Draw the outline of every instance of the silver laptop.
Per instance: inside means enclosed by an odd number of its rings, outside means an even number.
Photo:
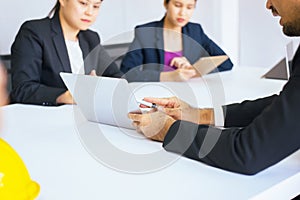
[[[129,111],[135,111],[139,109],[139,107],[129,86],[127,81],[124,79],[104,77],[85,75],[81,75],[61,72],[60,75],[68,89],[71,93],[76,103],[85,117],[88,121],[106,124],[125,128],[134,129],[132,122],[127,116]]]

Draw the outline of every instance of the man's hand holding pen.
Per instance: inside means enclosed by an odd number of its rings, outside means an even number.
[[[141,108],[150,108],[150,111],[144,114],[140,113],[129,113],[129,118],[133,120],[133,125],[136,127],[137,131],[143,133],[147,137],[154,140],[163,141],[166,134],[171,125],[177,120],[181,120],[190,121],[198,124],[200,121],[200,109],[194,108],[185,102],[175,97],[167,98],[152,98],[148,97],[144,98],[140,105]]]

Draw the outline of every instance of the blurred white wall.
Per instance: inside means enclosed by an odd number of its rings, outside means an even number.
[[[208,36],[224,49],[236,65],[250,66],[269,67],[273,66],[285,53],[284,45],[291,40],[284,36],[278,23],[278,19],[275,19],[265,7],[265,1],[257,0],[248,1],[230,0],[225,1],[215,0],[197,0],[197,6],[192,21],[200,23]],[[108,44],[115,43],[128,42],[132,40],[133,34],[133,29],[136,25],[148,22],[154,20],[160,20],[164,14],[163,0],[105,0],[101,8],[99,16],[95,24],[91,28],[99,32],[103,43]],[[9,54],[11,45],[20,26],[25,20],[34,19],[45,17],[54,5],[57,0],[49,0],[45,1],[37,0],[12,0],[1,2],[0,11],[0,54]]]
[[[105,0],[101,8],[100,13],[96,22],[91,28],[98,31],[104,43],[112,43],[127,42],[133,39],[132,38],[133,28],[137,25],[155,20],[159,20],[163,17],[165,10],[163,6],[163,0]],[[56,0],[41,1],[39,0],[11,0],[9,1],[2,1],[0,8],[0,25],[1,29],[0,34],[0,54],[6,54],[10,53],[10,47],[20,26],[25,20],[41,18],[47,16],[47,15],[56,2]],[[201,23],[209,36],[217,42],[221,42],[221,36],[218,10],[214,8],[216,5],[217,0],[203,1],[205,0],[198,0],[196,9],[192,20],[195,22]]]
[[[286,52],[285,47],[288,42],[292,40],[296,40],[299,38],[289,38],[285,36],[282,32],[282,28],[279,24],[279,17],[275,18],[270,11],[266,9],[266,0],[263,1],[259,0],[253,0],[249,1],[240,1],[239,10],[239,28],[240,40],[239,53],[240,51],[239,61],[240,65],[254,66],[263,67],[269,68],[273,66],[285,56]],[[295,41],[294,49],[298,48]]]
[[[37,0],[11,0],[7,1],[1,1],[0,6],[0,54],[10,54],[10,47],[18,30],[23,22],[27,20],[46,17],[54,5],[57,0],[49,0],[45,1]]]

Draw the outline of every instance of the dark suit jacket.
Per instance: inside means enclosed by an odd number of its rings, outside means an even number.
[[[253,101],[246,101],[240,104],[233,104],[223,108],[225,114],[226,112],[225,125],[228,129],[222,130],[212,127],[202,125],[198,125],[184,121],[178,121],[173,124],[166,135],[163,146],[166,150],[178,153],[190,158],[201,161],[210,165],[227,170],[245,174],[254,174],[278,162],[296,151],[300,148],[300,83],[300,49],[299,47],[293,61],[293,69],[291,77],[279,95],[275,95]]]
[[[164,18],[162,20],[138,26],[135,29],[135,37],[128,51],[121,64],[121,71],[126,73],[126,79],[129,81],[159,81],[160,76],[160,72],[162,72],[164,67],[164,52],[163,29]],[[225,55],[222,49],[218,46],[210,39],[206,35],[200,25],[195,23],[189,23],[182,29],[183,45],[183,55],[189,60],[191,64],[195,63],[200,57],[218,55]],[[218,71],[223,71],[232,69],[233,63],[229,59],[218,67]]]
[[[46,18],[39,20],[26,21],[21,27],[11,48],[12,58],[12,83],[13,89],[11,93],[11,99],[12,103],[23,103],[47,105],[56,105],[56,98],[67,90],[59,74],[61,72],[71,72],[70,62],[62,30],[59,19],[58,13],[56,13],[53,18]],[[80,31],[78,35],[80,47],[82,51],[84,60],[85,73],[89,74],[91,70],[96,69],[97,75],[119,77],[123,76],[121,72],[100,44],[100,39],[97,33],[90,30]]]

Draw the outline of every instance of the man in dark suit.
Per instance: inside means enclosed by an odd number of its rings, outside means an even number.
[[[99,10],[102,1],[98,0],[93,7],[94,11],[90,14],[89,5],[83,5],[77,1],[69,1],[61,5],[59,0],[54,9],[54,14],[53,18],[47,17],[43,19],[27,21],[21,27],[11,48],[12,60],[11,64],[12,68],[12,86],[11,99],[12,103],[21,103],[45,105],[55,105],[65,103],[73,103],[72,98],[58,73],[63,72],[73,72],[73,64],[78,65],[78,60],[84,62],[84,73],[98,75],[113,77],[121,77],[122,73],[101,45],[99,35],[95,32],[87,29],[95,20]],[[78,8],[75,12],[72,6]],[[83,69],[81,65],[76,67]],[[70,47],[66,44],[71,44]]]
[[[251,175],[256,173],[280,161],[299,149],[300,145],[300,104],[300,46],[295,55],[293,60],[291,77],[279,95],[275,95],[253,101],[245,101],[240,104],[235,104],[224,106],[223,109],[225,119],[224,130],[218,128],[214,126],[214,109],[196,109],[176,98],[163,99],[147,98],[144,100],[164,106],[164,112],[156,112],[145,114],[129,114],[138,130],[148,137],[155,140],[163,141],[163,147],[168,151],[179,153],[185,156],[205,163],[212,166],[239,173]],[[280,24],[283,26],[283,32],[289,36],[300,36],[300,2],[292,0],[267,0],[267,8],[272,10],[274,16],[281,16]]]

